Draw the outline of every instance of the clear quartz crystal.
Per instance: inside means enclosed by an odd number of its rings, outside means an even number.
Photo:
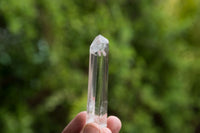
[[[87,112],[87,123],[95,122],[96,123],[102,127],[106,127],[107,125],[107,98],[108,78],[108,62],[109,42],[106,38],[101,35],[98,35],[94,40],[91,45],[90,48],[89,72],[88,87],[88,93]]]

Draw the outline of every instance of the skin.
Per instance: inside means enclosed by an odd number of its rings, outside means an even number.
[[[108,117],[107,122],[107,128],[100,128],[97,124],[93,123],[86,124],[86,112],[84,111],[85,112],[80,112],[64,129],[62,132],[63,133],[119,133],[119,132],[121,128],[121,122],[116,116],[112,116]]]

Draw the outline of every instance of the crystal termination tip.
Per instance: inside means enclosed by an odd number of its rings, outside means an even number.
[[[101,35],[98,35],[98,37],[97,35],[90,46],[90,53],[97,55],[95,54],[99,53],[97,54],[102,53],[103,53],[104,56],[106,56],[106,54],[105,49],[108,48],[109,40],[108,42],[108,38],[107,40],[104,36]]]

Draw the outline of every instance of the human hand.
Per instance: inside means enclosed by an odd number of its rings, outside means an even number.
[[[117,117],[113,116],[108,117],[107,122],[107,128],[101,128],[95,123],[90,123],[86,124],[86,113],[85,111],[80,113],[65,127],[65,128],[62,133],[119,133],[119,132],[121,128],[121,122]]]

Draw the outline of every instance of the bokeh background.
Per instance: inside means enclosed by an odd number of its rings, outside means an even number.
[[[110,43],[109,72],[109,115],[117,115],[122,121],[122,133],[200,133],[200,7],[200,0],[90,0],[86,1],[82,0],[0,0],[0,133],[53,133],[60,132],[77,113],[86,109],[88,76],[89,48],[92,41],[98,34],[102,34],[109,39]]]

